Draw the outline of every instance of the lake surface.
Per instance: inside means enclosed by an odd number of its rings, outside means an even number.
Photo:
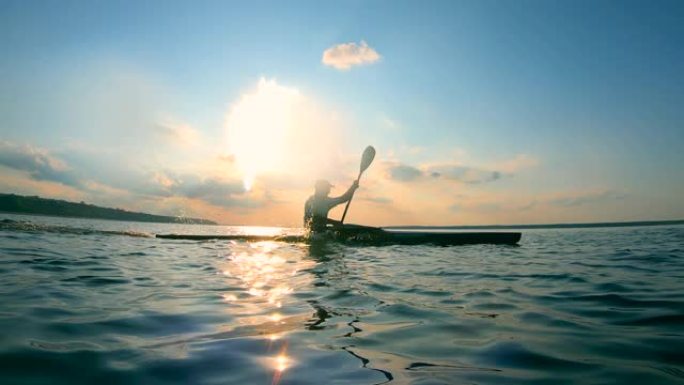
[[[541,230],[524,230],[520,246],[477,245],[446,247],[419,246],[359,247],[331,244],[310,247],[305,244],[179,241],[150,238],[153,233],[211,233],[293,231],[289,230],[103,221],[0,214],[0,384],[383,384],[684,384],[684,226]]]

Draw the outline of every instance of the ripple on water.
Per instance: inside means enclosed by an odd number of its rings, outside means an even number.
[[[123,285],[131,282],[131,280],[121,277],[108,277],[102,276],[83,275],[74,277],[65,278],[61,280],[62,282],[73,283],[77,283],[82,284],[88,286],[96,287],[108,285]]]
[[[625,320],[620,320],[613,323],[617,325],[632,326],[641,326],[655,328],[663,331],[670,328],[674,328],[681,332],[684,325],[684,314],[680,313],[681,314],[669,314],[634,318]]]
[[[61,334],[82,337],[96,336],[101,333],[125,336],[151,337],[170,336],[204,331],[207,325],[218,323],[226,319],[214,314],[164,314],[149,312],[151,313],[113,319],[95,320],[86,322],[70,321],[55,321],[47,325],[47,329]]]
[[[597,369],[596,365],[566,358],[562,358],[549,353],[535,351],[518,342],[498,342],[482,350],[478,355],[478,361],[488,365],[518,369],[536,371],[540,368],[557,372],[561,371],[582,372],[587,373],[588,370]]]

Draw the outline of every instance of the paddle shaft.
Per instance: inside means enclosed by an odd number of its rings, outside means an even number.
[[[355,191],[354,192],[353,190],[352,195],[349,200],[348,200],[344,210],[343,215],[341,219],[340,224],[343,224],[344,221],[351,202],[351,201],[353,198]],[[358,176],[356,180],[357,184],[360,180],[360,178],[363,172],[364,171],[360,171]]]

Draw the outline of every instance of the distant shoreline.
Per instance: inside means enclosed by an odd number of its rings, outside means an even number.
[[[127,222],[150,223],[157,223],[180,224],[189,224],[216,225],[220,225],[214,222],[212,223],[183,222],[183,218],[173,222],[148,221],[144,221],[128,219],[105,218],[87,217],[78,216],[60,215],[47,214],[37,213],[33,213],[17,212],[7,211],[0,209],[0,215],[5,214],[24,216],[36,216],[40,217],[61,218],[74,219],[97,220],[112,221]]]
[[[599,228],[622,227],[652,226],[667,225],[684,225],[684,220],[655,220],[651,221],[638,221],[616,222],[579,223],[534,224],[504,225],[484,225],[462,226],[384,226],[385,229],[413,229],[436,230],[490,230],[527,229],[552,229],[575,228]]]
[[[60,200],[42,198],[35,196],[24,196],[13,194],[0,193],[0,214],[31,215],[66,218],[110,220],[132,222],[190,224],[217,225],[217,223],[206,219],[164,216],[96,206],[84,203],[77,203]],[[437,226],[415,225],[381,226],[381,228],[392,230],[502,230],[596,228],[635,227],[642,226],[684,225],[684,219],[678,220],[658,220],[613,222],[530,224],[496,225],[457,225]]]
[[[206,225],[216,225],[217,223],[206,219],[165,216],[97,206],[82,202],[78,203],[60,200],[42,198],[37,196],[24,196],[13,194],[0,193],[0,213],[27,215],[35,215],[55,217],[127,221],[151,223],[201,224]]]

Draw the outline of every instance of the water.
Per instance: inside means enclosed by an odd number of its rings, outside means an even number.
[[[484,245],[448,247],[415,246],[353,247],[333,244],[314,247],[277,243],[163,241],[145,235],[174,232],[198,233],[247,231],[241,228],[188,226],[5,215],[0,221],[0,384],[75,384],[79,383],[182,384],[680,384],[684,382],[684,226],[588,229],[526,230],[519,247]]]

